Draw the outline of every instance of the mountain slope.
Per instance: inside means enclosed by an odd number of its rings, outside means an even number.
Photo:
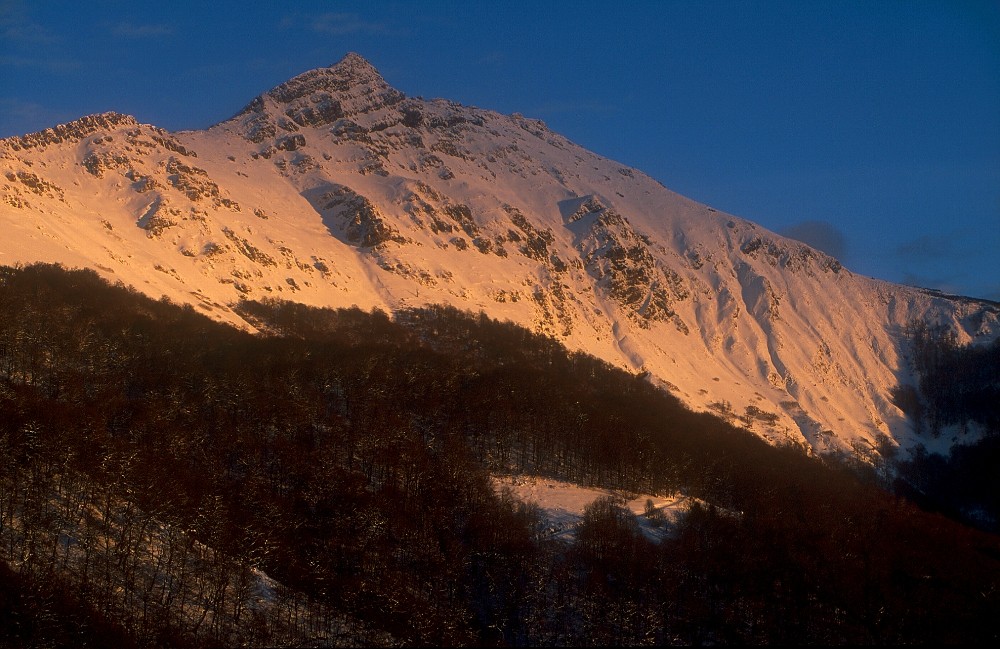
[[[47,261],[90,267],[147,293],[189,304],[223,321],[245,325],[230,307],[241,298],[275,297],[316,305],[395,309],[439,302],[517,322],[623,367],[645,372],[691,406],[728,414],[772,442],[791,441],[824,453],[871,446],[882,433],[907,446],[917,441],[889,394],[907,376],[905,329],[915,320],[951,327],[962,344],[996,337],[1000,309],[993,303],[951,298],[855,275],[819,251],[672,193],[650,177],[585,150],[533,120],[435,100],[413,99],[394,89],[361,57],[352,53],[331,67],[305,73],[256,98],[234,117],[203,131],[167,132],[114,113],[91,116],[35,134],[0,141],[0,263]]]

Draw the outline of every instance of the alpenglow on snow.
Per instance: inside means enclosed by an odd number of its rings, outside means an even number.
[[[961,344],[996,338],[1000,310],[992,303],[944,296],[855,275],[831,256],[744,220],[679,196],[644,174],[576,146],[537,120],[464,106],[451,101],[410,98],[391,87],[363,57],[350,54],[331,67],[308,71],[255,98],[235,116],[206,130],[169,132],[114,112],[94,115],[32,134],[0,140],[0,263],[58,262],[71,267],[86,267],[152,295],[191,305],[211,317],[249,327],[229,308],[240,299],[278,298],[313,305],[392,309],[441,303],[515,322],[650,378],[696,409],[714,411],[776,443],[792,442],[822,453],[872,445],[883,434],[906,446],[919,441],[892,400],[891,389],[910,380],[905,329],[915,320],[950,327]]]

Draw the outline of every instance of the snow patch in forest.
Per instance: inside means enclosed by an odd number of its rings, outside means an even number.
[[[641,531],[650,541],[659,542],[669,536],[673,528],[695,500],[680,493],[666,495],[644,494],[594,487],[589,487],[545,477],[528,475],[505,475],[493,477],[497,490],[507,489],[521,501],[537,505],[543,518],[544,532],[547,537],[569,542],[575,540],[576,528],[582,519],[586,507],[602,496],[612,496],[620,499],[622,505],[633,513]]]

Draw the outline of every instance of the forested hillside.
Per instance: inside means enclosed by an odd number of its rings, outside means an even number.
[[[911,362],[917,385],[905,384],[896,389],[895,396],[920,432],[931,441],[943,435],[955,437],[956,442],[947,456],[930,452],[919,446],[911,456],[898,458],[896,489],[929,508],[941,510],[951,516],[993,532],[1000,531],[1000,374],[1000,339],[988,345],[960,346],[950,330],[918,324],[910,328]]]
[[[996,639],[1000,600],[1000,540],[926,512],[794,447],[775,448],[711,415],[693,413],[646,381],[515,326],[439,307],[388,314],[309,308],[282,302],[245,302],[239,312],[264,333],[254,335],[222,325],[184,308],[103,283],[93,272],[38,265],[0,270],[0,644],[167,646],[422,644],[570,645],[740,643],[984,643]],[[649,493],[682,491],[710,505],[695,507],[660,545],[646,540],[614,501],[599,501],[587,511],[573,544],[544,539],[536,510],[495,489],[490,475],[516,472],[543,474],[575,482]]]

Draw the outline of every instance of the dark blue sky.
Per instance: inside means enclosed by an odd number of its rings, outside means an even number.
[[[0,137],[33,131],[97,111],[116,110],[171,130],[202,128],[233,115],[256,95],[301,72],[334,63],[350,50],[367,57],[393,86],[412,96],[443,97],[466,104],[544,119],[550,127],[591,150],[643,170],[677,192],[825,248],[858,273],[1000,301],[1000,3],[995,1],[747,2],[382,2],[51,2],[0,0]]]

